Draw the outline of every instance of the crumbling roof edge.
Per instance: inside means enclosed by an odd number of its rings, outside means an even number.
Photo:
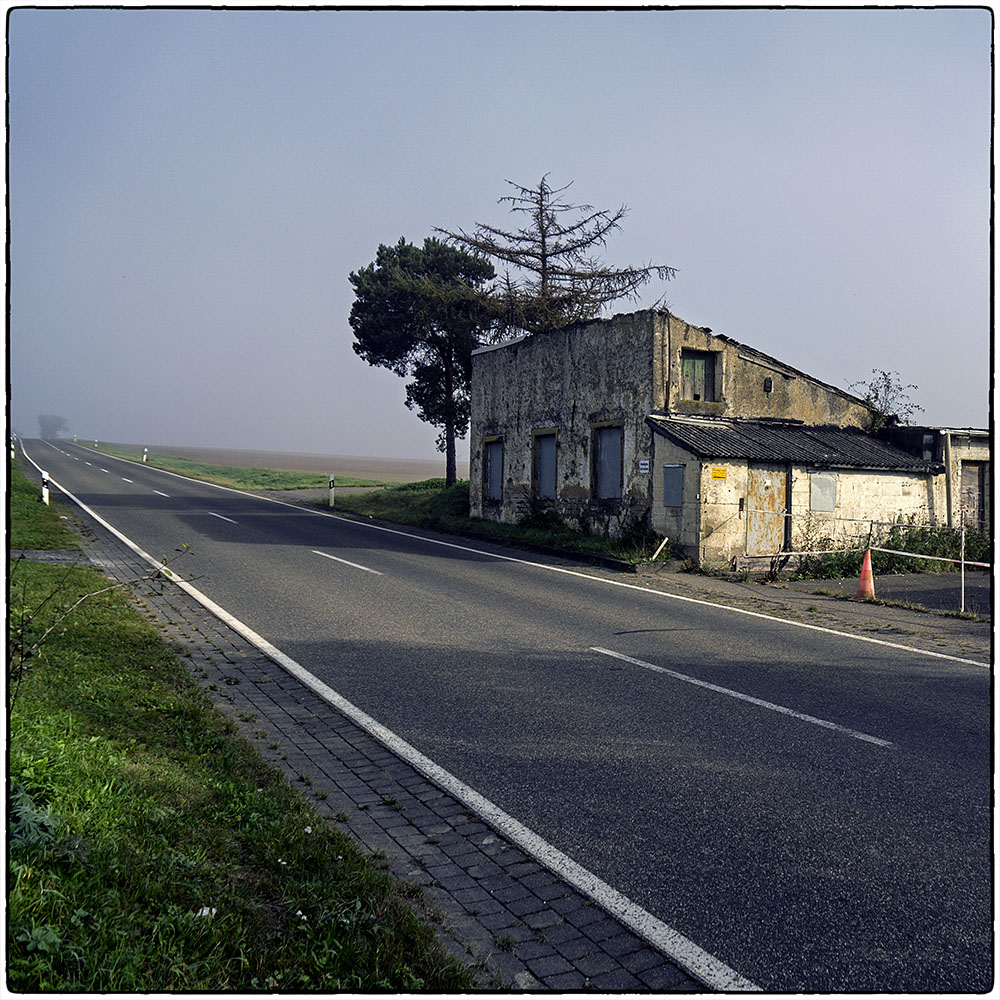
[[[898,471],[913,474],[938,474],[945,470],[943,463],[919,461],[898,448],[890,446],[899,456],[900,462],[892,461],[893,456],[883,456],[882,462],[875,458],[869,463],[843,454],[828,456],[820,454],[789,457],[788,453],[782,454],[780,448],[773,448],[771,457],[765,458],[749,454],[757,448],[767,451],[767,446],[748,438],[745,443],[747,455],[733,453],[740,450],[740,442],[724,447],[687,440],[679,433],[671,433],[671,424],[677,423],[684,427],[698,428],[696,421],[675,421],[661,414],[648,414],[645,420],[652,430],[699,458],[723,460],[739,458],[751,461],[773,461],[814,468],[837,469],[882,472]],[[735,436],[739,434],[740,425],[800,432],[807,438],[811,432],[831,432],[846,433],[877,443],[884,449],[888,444],[858,428],[846,428],[835,425],[776,424],[744,418],[738,421],[714,421],[700,425],[707,431],[731,431]]]

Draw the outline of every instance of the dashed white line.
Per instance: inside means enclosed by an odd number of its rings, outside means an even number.
[[[107,474],[111,474],[110,473],[108,469],[101,468],[101,471]]]
[[[318,550],[312,550],[313,553],[328,559],[339,562],[344,564],[367,572],[376,575],[383,575],[382,572],[370,568],[329,554]]]
[[[133,481],[125,477],[121,477],[124,482],[128,483],[133,484]]]
[[[153,489],[153,492],[159,495],[164,497],[169,498],[169,495],[158,490]]]
[[[593,651],[643,667],[652,671],[665,674],[679,680],[719,693],[826,728],[834,730],[857,739],[888,748],[894,745],[889,741],[821,719],[730,689],[726,688],[617,652],[599,647],[590,647]]]
[[[238,522],[232,519],[211,511],[208,511],[210,515],[226,521],[230,523],[237,524]]]

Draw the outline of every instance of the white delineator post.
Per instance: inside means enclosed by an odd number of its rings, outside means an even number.
[[[335,479],[333,475],[329,475],[329,505],[331,509],[335,506]]]
[[[41,498],[42,502],[47,505],[49,504],[49,480],[48,473],[43,470],[42,473]]]
[[[148,448],[144,446],[143,453],[143,457],[142,461],[146,464],[148,452]]]

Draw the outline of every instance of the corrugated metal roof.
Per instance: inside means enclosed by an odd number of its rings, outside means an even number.
[[[944,466],[926,462],[888,443],[856,429],[737,420],[731,422],[680,420],[651,415],[646,420],[654,429],[700,457],[720,459],[729,458],[788,463],[830,468],[850,468],[928,473],[940,471]]]

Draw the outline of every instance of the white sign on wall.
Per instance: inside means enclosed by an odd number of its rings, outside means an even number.
[[[639,470],[640,474],[650,474],[650,459],[640,459],[639,462]]]

